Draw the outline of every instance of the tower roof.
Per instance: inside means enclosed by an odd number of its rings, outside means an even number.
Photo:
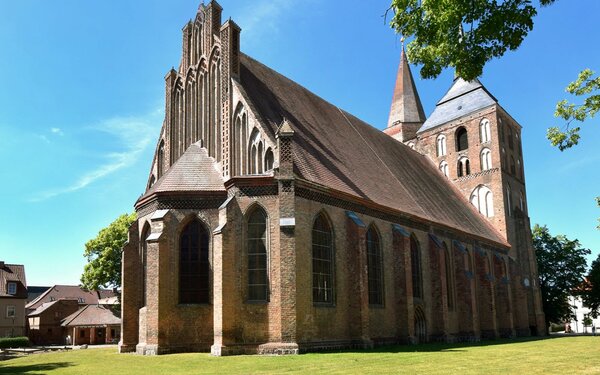
[[[417,133],[420,133],[456,119],[497,103],[497,99],[484,87],[478,79],[471,81],[466,81],[460,77],[455,79],[451,87],[437,104],[433,112],[427,119]]]
[[[388,123],[388,128],[398,123],[423,123],[425,120],[425,115],[423,109],[413,78],[405,52],[403,47],[401,54],[390,112]]]

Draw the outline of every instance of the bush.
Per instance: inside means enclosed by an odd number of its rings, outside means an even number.
[[[8,337],[6,338],[0,338],[0,349],[13,348],[26,347],[30,346],[29,338],[25,337]]]
[[[563,323],[559,324],[551,323],[550,326],[550,332],[554,332],[565,331],[565,324]]]

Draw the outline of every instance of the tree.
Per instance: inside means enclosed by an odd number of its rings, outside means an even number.
[[[580,137],[580,126],[572,127],[570,126],[573,121],[582,122],[589,118],[593,118],[600,110],[600,76],[594,78],[594,70],[586,69],[579,73],[578,78],[567,86],[566,91],[567,92],[578,97],[584,97],[582,104],[570,103],[565,99],[557,103],[555,117],[561,118],[567,122],[563,130],[558,127],[552,127],[548,129],[547,136],[553,146],[557,147],[562,151],[578,144]]]
[[[587,287],[582,294],[582,299],[584,303],[590,310],[590,316],[597,317],[600,313],[600,253],[598,256],[592,263],[588,277],[587,276],[588,283]]]
[[[414,38],[407,46],[407,56],[412,63],[424,64],[420,71],[423,78],[436,78],[444,68],[455,67],[457,75],[466,80],[473,80],[482,74],[484,65],[493,58],[500,57],[509,50],[516,50],[533,27],[533,19],[537,14],[538,10],[530,0],[480,0],[472,1],[456,0],[434,1],[410,0],[392,0],[390,9],[394,14],[390,25],[405,38]],[[538,0],[538,7],[549,5],[557,0]]]
[[[588,249],[582,248],[578,240],[569,240],[565,235],[552,236],[547,227],[535,224],[532,234],[534,247],[538,264],[538,268],[543,307],[547,328],[551,322],[558,323],[571,318],[573,314],[572,308],[568,302],[568,297],[583,284],[583,276],[586,271],[586,256],[592,252]]]
[[[84,287],[90,290],[96,290],[101,287],[119,288],[121,285],[121,252],[123,247],[127,240],[129,227],[136,219],[136,213],[124,214],[120,216],[107,227],[101,230],[95,238],[88,241],[85,245],[84,255],[87,259],[88,263],[84,266],[84,271],[81,277],[81,281]]]

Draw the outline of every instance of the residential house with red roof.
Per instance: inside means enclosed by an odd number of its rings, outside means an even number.
[[[63,324],[67,318],[90,306],[99,306],[106,305],[109,312],[119,308],[115,302],[115,293],[109,290],[89,291],[84,289],[80,286],[70,285],[55,285],[44,292],[26,305],[29,329],[28,336],[32,342],[39,345],[60,344],[67,344],[66,338],[71,334]],[[118,336],[119,329],[112,328],[116,333],[110,337]],[[107,329],[101,322],[97,322],[102,329]],[[117,313],[113,313],[116,319],[120,320]],[[87,342],[90,343],[89,336]]]
[[[0,261],[0,337],[13,337],[26,335],[26,313],[25,306],[27,298],[27,287],[25,269],[23,265],[10,264]]]

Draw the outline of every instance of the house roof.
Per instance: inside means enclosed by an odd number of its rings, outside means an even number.
[[[200,142],[196,142],[189,147],[184,153],[147,192],[139,199],[141,200],[155,193],[164,192],[168,192],[213,191],[226,192],[221,174],[215,167],[216,164],[214,158],[210,157],[206,149],[200,146]]]
[[[482,109],[498,103],[497,99],[483,86],[479,80],[466,81],[461,78],[457,78],[448,91],[437,104],[433,112],[427,119],[417,133],[421,133],[428,130]]]
[[[26,309],[36,309],[44,303],[62,299],[81,299],[84,301],[79,304],[97,304],[100,291],[88,291],[77,285],[54,285],[35,299],[26,305]],[[105,298],[114,293],[108,289],[101,292],[103,297]]]
[[[48,286],[28,286],[27,289],[28,296],[27,297],[27,301],[29,302],[33,300],[51,288]]]
[[[32,312],[27,315],[29,316],[35,316],[39,315],[60,301],[58,300],[54,300],[56,301],[42,303],[42,304],[33,311]]]
[[[94,326],[117,325],[121,324],[121,319],[114,314],[110,309],[97,305],[88,305],[83,308],[68,316],[62,321],[61,325],[65,327],[72,326]]]
[[[8,264],[0,261],[0,297],[21,298],[27,298],[27,288],[25,270],[24,265]],[[8,293],[8,282],[16,282],[17,286],[17,293],[13,295]]]
[[[240,81],[251,102],[269,131],[275,133],[277,128],[285,119],[289,121],[294,131],[294,160],[298,177],[327,188],[354,196],[433,223],[439,223],[508,247],[498,232],[476,211],[427,158],[352,115],[331,104],[294,82],[246,55],[240,54]]]
[[[405,52],[403,47],[401,54],[391,107],[388,123],[388,128],[398,123],[423,123],[425,120],[425,114],[419,97]]]

